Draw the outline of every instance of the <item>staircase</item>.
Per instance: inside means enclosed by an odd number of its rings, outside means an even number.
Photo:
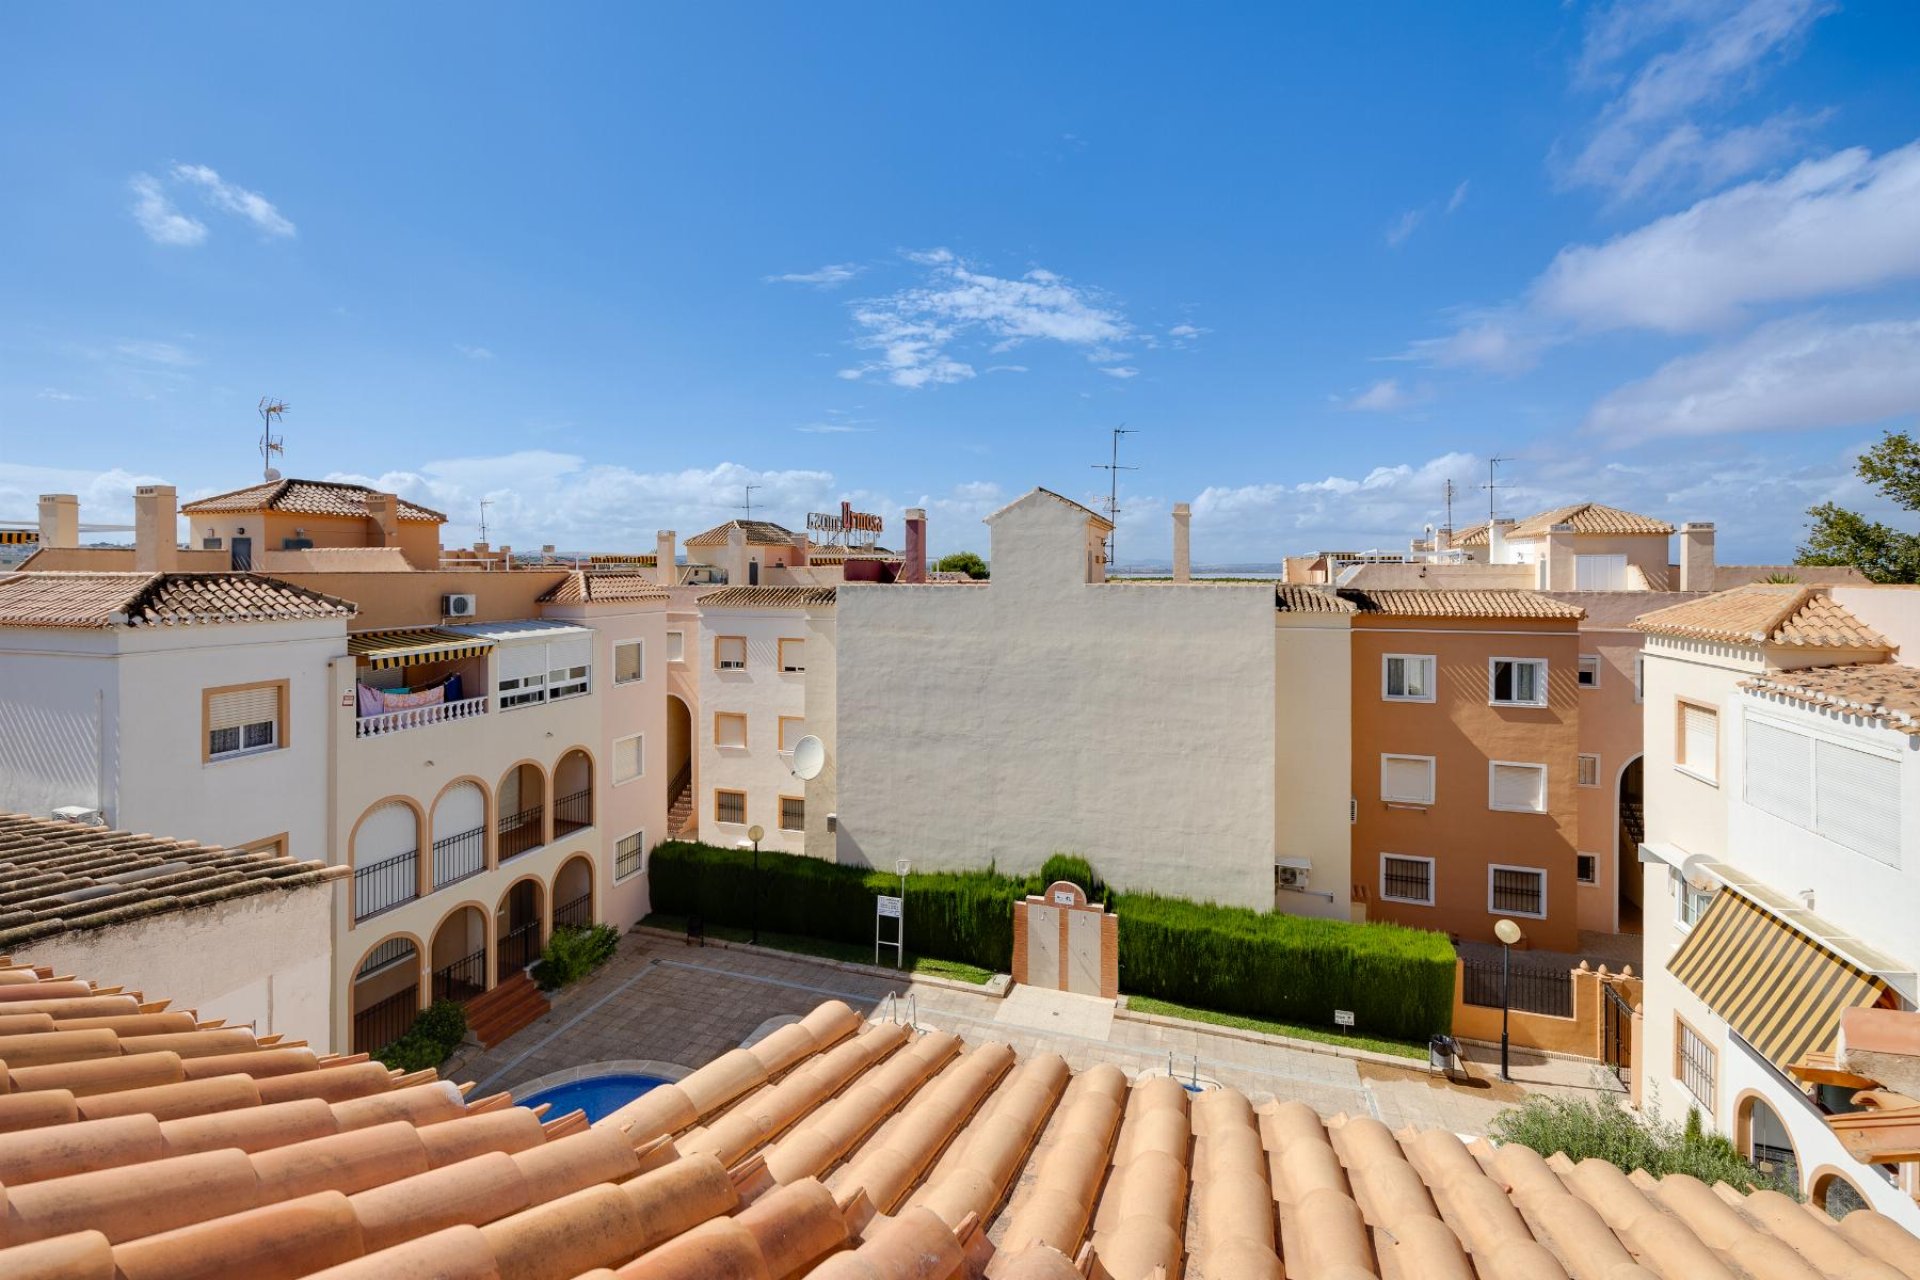
[[[550,1010],[550,1004],[538,987],[523,971],[466,1003],[464,1009],[470,1033],[488,1049],[536,1021]]]
[[[1643,807],[1640,803],[1630,802],[1623,802],[1620,807],[1621,834],[1623,845],[1628,850],[1636,853],[1645,836]]]
[[[676,775],[670,787],[671,798],[668,819],[668,839],[680,839],[693,825],[693,792],[691,786],[691,768],[689,763]]]

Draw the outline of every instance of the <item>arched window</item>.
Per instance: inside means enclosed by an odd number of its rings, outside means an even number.
[[[353,836],[351,855],[354,872],[354,917],[357,922],[412,901],[418,896],[418,854],[420,834],[417,810],[402,801],[389,801],[378,806],[364,816]]]
[[[1784,1120],[1768,1102],[1758,1097],[1749,1097],[1741,1105],[1737,1130],[1743,1155],[1761,1172],[1777,1176],[1783,1183],[1797,1190],[1800,1184],[1798,1158]]]
[[[432,819],[432,886],[437,890],[479,873],[486,868],[485,830],[486,826],[486,797],[480,786],[468,780],[449,787],[435,802]]]

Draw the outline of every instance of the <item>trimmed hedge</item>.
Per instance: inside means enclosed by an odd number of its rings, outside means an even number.
[[[418,1015],[409,1030],[398,1039],[374,1052],[371,1056],[391,1069],[413,1072],[440,1066],[465,1036],[467,1025],[463,1008],[454,1001],[437,1001]]]
[[[562,926],[555,929],[542,955],[532,968],[532,976],[543,991],[551,991],[573,983],[590,974],[612,956],[618,945],[619,933],[613,926],[603,923],[590,926]]]
[[[1154,895],[1106,892],[1086,860],[1056,854],[1037,876],[1011,877],[991,869],[964,873],[914,873],[907,878],[907,926],[911,948],[919,954],[1008,972],[1011,964],[1013,903],[1058,878],[1079,882],[1119,916],[1122,989],[1196,1007],[1309,1025],[1332,1026],[1335,1008],[1354,1011],[1356,1033],[1416,1041],[1450,1029],[1456,954],[1444,934],[1387,924],[1355,924],[1204,904]],[[874,936],[874,896],[900,892],[898,876],[795,855],[761,852],[760,929],[870,946]],[[659,845],[649,857],[651,902],[661,913],[744,927],[752,924],[753,853],[686,842]]]

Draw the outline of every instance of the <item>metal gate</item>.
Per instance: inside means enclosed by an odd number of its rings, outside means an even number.
[[[1612,983],[1602,983],[1603,1045],[1605,1063],[1624,1087],[1628,1084],[1628,1072],[1634,1067],[1631,1058],[1631,1029],[1633,1010]]]

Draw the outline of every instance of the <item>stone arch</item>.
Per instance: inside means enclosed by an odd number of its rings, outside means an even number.
[[[569,857],[555,873],[551,895],[553,924],[556,928],[563,925],[582,926],[589,925],[597,919],[595,892],[596,888],[593,861],[586,854]]]
[[[505,982],[539,957],[547,936],[548,896],[545,885],[537,875],[527,874],[517,878],[501,892],[494,912],[493,931],[495,942],[495,980]]]
[[[432,890],[436,891],[488,869],[488,832],[493,824],[493,798],[485,780],[473,775],[464,775],[450,780],[434,798],[430,812],[429,845],[431,852],[428,870]]]
[[[466,900],[449,908],[440,918],[433,930],[428,962],[431,978],[431,999],[465,1001],[479,994],[492,985],[490,958],[494,948],[491,915],[480,901]]]
[[[395,931],[365,949],[355,962],[350,976],[350,1052],[374,1052],[402,1036],[425,1003],[425,952],[416,933]]]
[[[503,773],[496,791],[496,866],[549,842],[549,776],[540,761],[523,759],[509,766]]]
[[[362,922],[421,896],[422,862],[419,851],[426,828],[426,815],[417,800],[405,795],[390,795],[372,803],[357,819],[348,837],[348,861],[354,873],[352,887],[352,918],[355,928]]]
[[[1843,1219],[1847,1214],[1859,1209],[1871,1209],[1871,1203],[1860,1189],[1858,1182],[1834,1166],[1824,1165],[1815,1169],[1809,1177],[1807,1185],[1809,1202],[1835,1220]]]
[[[584,746],[575,745],[562,752],[557,759],[552,772],[553,810],[553,834],[555,839],[595,825],[597,794],[596,778],[597,763],[592,752]]]
[[[1775,1170],[1797,1189],[1800,1185],[1800,1158],[1790,1130],[1776,1106],[1762,1094],[1752,1089],[1744,1089],[1734,1100],[1734,1127],[1736,1148],[1748,1161],[1764,1171]]]

